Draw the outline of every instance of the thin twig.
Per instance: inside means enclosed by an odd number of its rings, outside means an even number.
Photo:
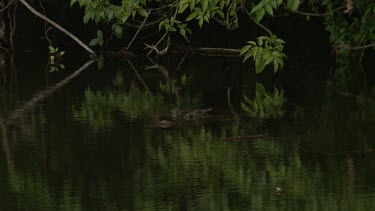
[[[141,25],[138,29],[134,36],[126,48],[127,49],[129,49],[135,39],[139,33],[146,21],[150,14],[151,10],[148,11],[150,12],[148,12],[146,17],[144,19]]]
[[[51,47],[53,46],[52,43],[51,39],[49,39],[48,34],[49,30],[53,29],[51,28],[53,27],[49,27],[47,30],[47,22],[44,22],[44,26],[45,38],[46,38],[48,42]],[[43,13],[43,15],[47,16],[46,15],[45,9],[44,7],[41,1],[42,0],[39,0],[39,4],[42,9]]]
[[[271,36],[273,35],[271,31],[272,30],[270,30],[262,24],[261,23],[256,21],[254,18],[246,8],[246,6],[244,9],[245,11],[252,20],[254,22],[263,29]]]
[[[2,13],[4,11],[15,2],[15,0],[11,0],[13,1],[8,2],[8,4],[2,8],[0,9],[0,13]]]

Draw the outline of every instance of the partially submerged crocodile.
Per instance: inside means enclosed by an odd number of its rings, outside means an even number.
[[[171,115],[173,119],[183,119],[187,120],[200,118],[207,117],[208,113],[212,111],[213,110],[212,108],[202,109],[196,109],[189,112],[188,112],[185,110],[178,108],[176,108],[172,110]]]
[[[202,109],[195,109],[189,112],[185,110],[178,108],[176,108],[171,111],[171,116],[172,120],[162,120],[157,122],[153,124],[153,127],[160,128],[170,128],[174,126],[176,121],[183,120],[190,120],[203,118],[208,117],[208,113],[212,111],[213,110],[212,108]]]

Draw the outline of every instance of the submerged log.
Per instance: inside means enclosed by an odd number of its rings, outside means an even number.
[[[172,45],[170,49],[170,53],[180,54],[193,55],[198,55],[213,56],[217,56],[236,57],[243,57],[240,54],[241,51],[239,49],[219,48],[212,48],[196,47],[177,45]]]
[[[122,49],[118,51],[101,51],[98,53],[102,53],[109,56],[120,57],[128,59],[130,59],[138,57],[136,54],[129,50],[125,48]]]
[[[259,134],[255,134],[257,135],[252,135],[240,136],[232,137],[228,137],[223,140],[228,141],[233,141],[235,142],[245,140],[249,140],[249,139],[251,140],[265,137],[265,135]]]

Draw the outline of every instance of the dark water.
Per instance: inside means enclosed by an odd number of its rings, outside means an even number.
[[[82,61],[66,65],[66,69],[51,73],[45,70],[45,60],[28,55],[15,60],[17,70],[12,72],[10,61],[6,58],[1,70],[0,109],[1,122],[0,141],[0,210],[257,210],[375,210],[375,99],[368,97],[341,97],[333,92],[327,80],[328,65],[314,64],[301,67],[289,66],[276,76],[266,73],[259,76],[254,75],[248,65],[236,59],[201,57],[170,57],[160,61],[168,71],[168,76],[161,70],[151,69],[145,70],[145,66],[153,66],[149,60],[131,61],[135,69],[126,61],[106,58],[103,69],[98,70],[95,63],[52,93],[42,91],[68,76],[81,65]],[[244,96],[252,100],[263,88],[271,97],[277,92],[284,92],[282,108],[275,112],[253,113],[247,112],[243,105],[247,105]],[[205,108],[214,108],[210,116],[196,119],[176,119],[171,129],[154,128],[154,123],[164,119],[172,120],[170,112],[175,108],[182,108],[188,111]],[[251,135],[263,135],[256,138],[242,138]],[[228,88],[230,88],[230,101],[228,104]],[[29,99],[37,101],[34,105]],[[236,141],[233,137],[242,137]],[[284,191],[277,192],[276,187]]]

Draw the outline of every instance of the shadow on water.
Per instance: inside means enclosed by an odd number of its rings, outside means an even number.
[[[375,186],[373,179],[375,172],[375,134],[373,128],[375,124],[375,100],[367,96],[344,97],[337,95],[326,81],[328,76],[314,75],[314,69],[331,69],[328,65],[303,65],[306,74],[285,70],[280,77],[256,76],[248,65],[236,59],[170,56],[158,62],[148,60],[124,61],[106,58],[103,69],[91,68],[82,72],[44,100],[27,108],[25,112],[15,118],[10,118],[14,112],[40,92],[72,74],[75,68],[50,73],[41,71],[46,67],[42,61],[19,58],[18,62],[27,66],[17,66],[18,79],[1,78],[1,111],[0,180],[1,210],[130,210],[244,210],[260,208],[270,210],[283,209],[294,210],[315,209],[320,210],[333,209],[374,210]],[[211,113],[187,119],[187,114],[212,107]],[[166,130],[154,126],[160,120],[170,121],[173,125]],[[5,58],[1,71],[8,76],[11,70]],[[184,114],[174,117],[170,112],[178,108]],[[305,75],[298,80],[298,74]],[[71,66],[79,66],[77,61]]]

